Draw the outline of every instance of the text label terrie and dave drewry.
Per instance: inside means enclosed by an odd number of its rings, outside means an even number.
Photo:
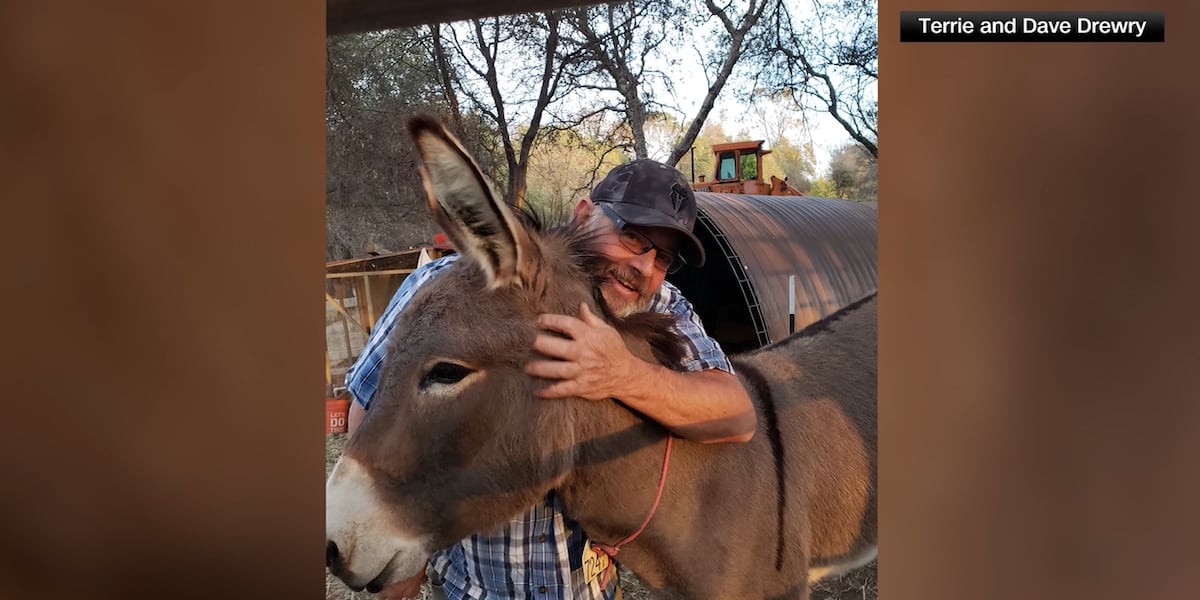
[[[977,27],[980,35],[1005,34],[1068,34],[1077,33],[1082,34],[1097,33],[1106,35],[1111,34],[1125,34],[1140,38],[1145,34],[1148,20],[1100,20],[1087,17],[1077,17],[1073,19],[1048,19],[1033,17],[1013,17],[1008,19],[975,21],[961,18],[950,20],[941,20],[928,17],[921,17],[917,19],[921,26],[921,33],[937,35],[946,34],[974,34]]]
[[[1160,43],[1165,41],[1165,16],[1163,11],[900,11],[900,42],[1127,42]]]

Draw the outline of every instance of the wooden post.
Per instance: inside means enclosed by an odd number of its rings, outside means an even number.
[[[325,358],[326,388],[327,397],[332,397],[332,375],[330,357],[328,347],[328,343],[325,352]]]
[[[789,334],[795,333],[795,275],[790,275],[788,288],[789,292]]]
[[[363,274],[364,286],[364,294],[366,302],[367,316],[367,321],[364,325],[369,333],[373,330],[375,323],[375,317],[374,306],[372,298],[370,278],[369,274]]]
[[[351,338],[349,334],[349,323],[350,319],[343,306],[339,312],[340,320],[342,325],[343,335],[343,339],[348,357],[353,357],[353,351]]]
[[[350,315],[340,300],[336,300],[327,293],[326,295],[326,299],[329,304],[345,318],[345,321],[357,327],[365,333],[369,333],[368,329]]]

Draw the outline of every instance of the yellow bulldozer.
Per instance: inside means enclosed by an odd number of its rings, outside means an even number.
[[[762,157],[772,152],[762,147],[766,140],[753,140],[715,144],[712,147],[715,159],[715,165],[711,181],[706,180],[706,175],[700,174],[697,181],[690,184],[695,191],[722,193],[761,195],[803,196],[804,194],[786,181],[772,175],[769,182],[762,178]]]

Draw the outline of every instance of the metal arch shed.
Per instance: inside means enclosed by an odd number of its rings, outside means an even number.
[[[877,290],[877,211],[870,205],[842,200],[802,196],[760,196],[696,192],[699,217],[694,230],[706,248],[707,263],[699,269],[685,269],[668,278],[689,298],[709,332],[729,353],[755,349],[788,336],[791,331],[789,303],[789,276],[795,276],[795,326],[796,331]]]

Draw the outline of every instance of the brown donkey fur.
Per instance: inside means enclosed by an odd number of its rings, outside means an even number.
[[[327,523],[330,569],[353,587],[377,586],[412,575],[430,553],[516,517],[554,491],[594,541],[611,544],[637,530],[653,501],[662,465],[667,430],[612,401],[540,400],[533,393],[548,383],[525,375],[539,312],[574,314],[583,301],[620,329],[634,354],[669,365],[678,358],[678,341],[658,314],[615,320],[599,300],[590,277],[586,235],[569,228],[549,232],[498,202],[469,156],[435,121],[420,118],[411,124],[434,214],[464,257],[420,290],[397,321],[375,400],[330,478]],[[616,557],[662,596],[689,598],[806,598],[813,579],[864,563],[874,557],[876,531],[876,300],[873,294],[788,339],[732,360],[758,411],[758,431],[748,443],[703,445],[676,439],[660,506],[644,533]]]

